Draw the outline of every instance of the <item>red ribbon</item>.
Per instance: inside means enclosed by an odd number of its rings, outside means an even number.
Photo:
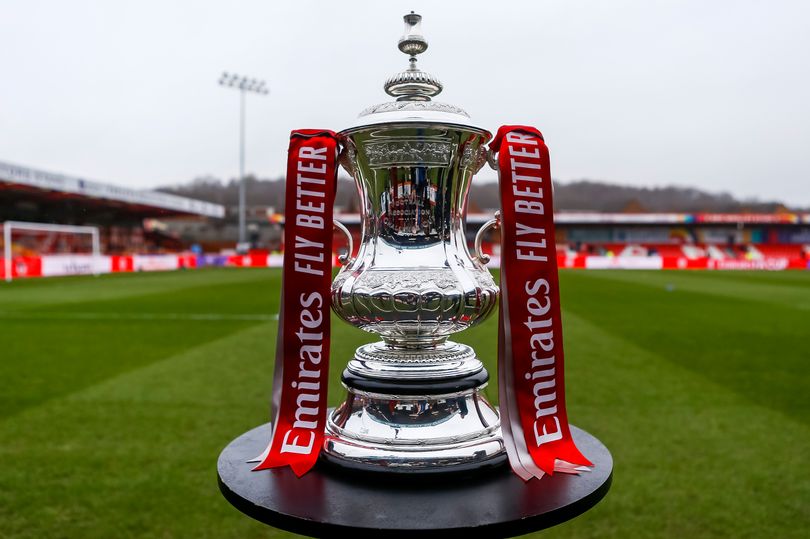
[[[291,133],[287,167],[284,240],[285,250],[282,279],[282,288],[273,390],[273,431],[270,444],[255,470],[289,465],[297,476],[303,475],[315,465],[322,446],[326,421],[330,336],[330,291],[332,276],[333,207],[336,185],[338,144],[335,132],[322,130],[296,130]]]
[[[525,481],[554,473],[556,464],[558,471],[572,471],[575,465],[591,465],[573,443],[565,408],[563,343],[549,154],[542,135],[536,128],[523,126],[502,126],[489,147],[498,155],[501,208],[501,302],[499,326],[499,394],[502,432],[512,470]],[[558,459],[570,464],[559,463]]]

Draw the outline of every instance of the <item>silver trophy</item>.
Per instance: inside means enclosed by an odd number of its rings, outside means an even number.
[[[453,342],[449,337],[486,319],[496,306],[499,290],[487,269],[476,237],[476,255],[470,253],[464,232],[469,188],[472,177],[487,161],[486,143],[492,134],[473,124],[465,110],[431,100],[443,90],[440,81],[417,67],[417,56],[429,47],[420,30],[421,15],[405,14],[405,33],[399,41],[399,49],[409,56],[409,67],[385,81],[384,90],[397,100],[363,110],[353,125],[340,133],[343,150],[339,161],[354,179],[361,198],[362,239],[356,258],[343,257],[345,264],[332,284],[332,310],[351,325],[381,335],[382,341],[359,347],[341,378],[348,391],[347,399],[328,417],[324,457],[343,466],[368,470],[419,472],[463,470],[499,464],[506,459],[497,410],[481,394],[489,375],[471,347]]]

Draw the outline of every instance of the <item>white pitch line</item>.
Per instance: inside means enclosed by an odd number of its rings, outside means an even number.
[[[143,320],[147,321],[172,320],[203,321],[273,321],[278,320],[278,314],[271,315],[261,314],[191,313],[115,313],[93,312],[19,312],[0,311],[0,319],[23,319],[30,320],[45,319],[68,320]]]

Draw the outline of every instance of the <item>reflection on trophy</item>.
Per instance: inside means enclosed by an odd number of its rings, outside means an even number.
[[[384,90],[397,100],[366,108],[352,126],[339,133],[344,149],[339,161],[354,178],[361,198],[362,237],[356,257],[349,258],[332,285],[332,309],[347,322],[381,337],[382,341],[360,347],[341,377],[349,392],[346,400],[328,418],[324,455],[328,460],[349,467],[370,470],[433,472],[471,469],[501,463],[506,457],[501,437],[498,411],[481,395],[489,376],[471,347],[453,342],[449,337],[486,319],[497,303],[498,289],[484,264],[486,257],[479,252],[471,255],[464,235],[468,193],[472,176],[488,161],[485,146],[492,134],[473,124],[467,113],[458,107],[431,100],[442,91],[442,83],[417,67],[417,57],[429,47],[420,30],[421,15],[405,15],[405,31],[398,48],[409,57],[409,67],[385,81]]]

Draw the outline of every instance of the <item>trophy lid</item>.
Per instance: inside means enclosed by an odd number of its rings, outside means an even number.
[[[412,12],[404,16],[405,30],[398,43],[399,50],[409,56],[409,67],[390,77],[383,85],[385,92],[397,100],[368,107],[359,114],[355,122],[342,133],[351,132],[364,127],[393,123],[433,123],[471,128],[478,131],[487,132],[482,128],[474,125],[469,115],[461,108],[454,105],[433,101],[432,98],[442,92],[443,86],[439,79],[417,67],[417,55],[424,53],[428,47],[428,43],[421,31],[421,15]]]

